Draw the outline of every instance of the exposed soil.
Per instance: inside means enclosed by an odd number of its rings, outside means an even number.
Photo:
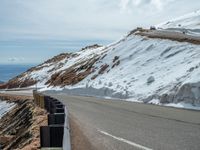
[[[32,97],[26,96],[17,96],[4,94],[0,94],[0,96],[1,100],[5,100],[9,102],[14,102],[16,105],[13,109],[3,116],[0,120],[0,143],[4,150],[16,149],[31,150],[35,150],[39,149],[40,145],[40,135],[39,137],[40,131],[40,126],[48,125],[47,124],[47,115],[46,111],[36,106],[33,102]]]
[[[75,64],[69,68],[68,68],[65,70],[63,70],[52,75],[50,80],[47,81],[46,85],[56,86],[60,86],[62,87],[66,85],[73,85],[79,82],[85,78],[94,71],[94,66],[93,68],[94,63],[96,63],[99,59],[99,57],[94,57],[89,60]]]
[[[21,81],[20,77],[21,78],[24,76],[22,75],[19,76],[15,78],[14,78],[8,82],[3,84],[0,84],[0,89],[6,89],[17,88],[21,87],[19,88],[27,87],[31,86],[37,83],[37,81],[32,79],[30,79],[28,78],[22,81]]]
[[[51,66],[51,65],[59,62],[63,60],[64,59],[69,58],[77,56],[76,55],[72,53],[62,53],[50,59],[39,65],[35,67],[33,67],[29,69],[25,72],[17,76],[10,80],[6,83],[0,84],[0,89],[4,89],[19,88],[28,87],[36,84],[38,81],[31,78],[26,78],[26,75],[29,74],[34,71],[42,70],[43,68]],[[60,68],[58,67],[62,67],[62,64],[61,64],[57,66],[57,68],[55,67],[50,70],[50,72],[54,71],[55,70]]]

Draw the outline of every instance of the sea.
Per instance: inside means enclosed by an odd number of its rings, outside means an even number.
[[[30,68],[36,65],[34,64],[0,64],[0,81],[5,82],[6,82],[12,78],[26,71]]]
[[[24,65],[20,64],[19,65],[15,64],[0,64],[0,82],[3,81],[1,82],[6,82],[16,76],[24,72],[30,68],[36,65],[32,64],[28,64]],[[0,118],[8,111],[13,107],[14,107],[14,104],[12,103],[8,103],[5,101],[1,101],[1,98],[0,101]]]

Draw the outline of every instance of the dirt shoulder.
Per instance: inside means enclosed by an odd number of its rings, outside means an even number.
[[[73,117],[70,113],[70,118],[69,116],[70,122],[70,132],[71,144],[72,150],[93,150],[95,149],[89,141],[82,131],[80,127],[80,125],[75,117]]]

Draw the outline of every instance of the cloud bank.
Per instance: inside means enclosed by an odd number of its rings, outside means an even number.
[[[147,27],[154,25],[195,10],[199,9],[200,1],[194,0],[183,0],[179,1],[171,0],[98,0],[86,0],[82,1],[66,0],[13,0],[15,1],[7,0],[1,0],[0,3],[0,63],[7,60],[13,52],[15,57],[25,57],[23,58],[31,57],[28,60],[34,61],[34,59],[38,61],[51,56],[66,49],[77,50],[83,46],[94,43],[107,44],[116,40],[125,35],[129,31],[139,26]],[[29,55],[35,56],[34,58]]]
[[[133,8],[137,7],[138,8],[146,7],[153,8],[154,10],[156,9],[160,11],[161,10],[163,10],[164,6],[167,6],[168,4],[173,2],[175,0],[120,0],[120,4],[119,4],[121,11],[128,11],[130,12]]]

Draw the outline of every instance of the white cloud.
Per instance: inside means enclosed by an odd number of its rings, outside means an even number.
[[[104,44],[118,39],[129,31],[137,27],[137,26],[148,27],[180,16],[198,9],[200,5],[200,1],[194,0],[146,0],[78,0],[80,1],[72,0],[12,0],[0,0],[0,62],[25,62],[25,63],[37,61],[54,55],[64,49],[77,49],[92,43],[86,41],[93,41],[96,43]],[[59,41],[67,41],[76,42],[72,47],[70,44],[58,44]],[[52,44],[43,43],[43,41],[47,41]],[[21,57],[27,58],[24,60],[19,58]]]
[[[23,62],[24,60],[24,58],[22,57],[12,57],[7,59],[9,60],[7,61],[12,62]]]
[[[132,10],[130,9],[135,10],[131,8],[137,8],[141,7],[139,8],[143,7],[152,8],[153,6],[153,9],[162,10],[163,10],[164,6],[165,6],[171,2],[175,1],[173,0],[120,0],[120,5],[119,3],[121,11],[131,12],[129,11]]]
[[[200,1],[192,0],[189,2],[186,0],[181,1],[169,0],[93,0],[76,1],[70,0],[36,0],[32,1],[22,0],[11,1],[5,0],[0,1],[0,40],[15,39],[29,39],[33,38],[46,39],[52,39],[50,38],[59,39],[76,40],[101,39],[109,41],[118,39],[127,32],[138,26],[142,26],[147,27],[167,20],[171,17],[175,17],[194,10],[200,5]],[[183,9],[177,10],[178,5]]]

